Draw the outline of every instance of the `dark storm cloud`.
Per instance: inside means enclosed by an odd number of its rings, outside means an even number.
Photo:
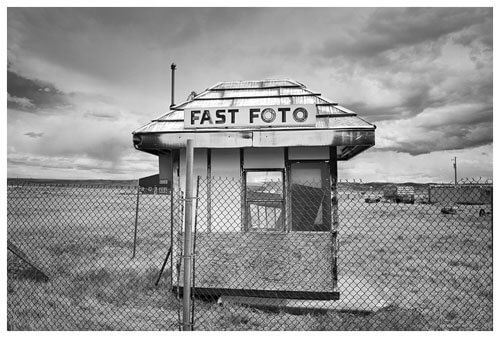
[[[45,134],[42,132],[38,132],[40,133],[34,132],[30,132],[23,134],[31,138],[39,138],[43,136]]]
[[[492,11],[488,9],[481,9],[459,8],[455,9],[445,8],[407,8],[403,9],[393,8],[376,9],[367,19],[360,29],[351,31],[346,35],[341,36],[337,35],[327,40],[319,51],[322,56],[326,57],[339,56],[361,58],[370,58],[386,51],[431,41],[435,41],[444,36],[454,32],[462,31],[468,27],[492,19]],[[470,34],[468,39],[473,40],[474,35]]]
[[[151,63],[157,63],[157,57],[164,57],[163,61],[167,66],[169,57],[177,50],[201,42],[205,49],[199,56],[209,57],[217,52],[221,53],[226,52],[210,45],[220,42],[221,36],[227,37],[231,32],[228,27],[236,28],[248,23],[249,28],[253,17],[262,11],[258,9],[199,8],[24,8],[15,8],[8,11],[8,23],[15,28],[10,30],[9,41],[20,41],[30,53],[42,58],[51,60],[61,66],[74,69],[93,76],[111,81],[121,81],[135,75]],[[14,62],[18,56],[17,43],[9,43],[9,61]],[[233,35],[233,48],[245,41],[245,36]],[[143,62],[136,68],[130,68],[130,57]],[[22,35],[22,39],[15,36]]]
[[[39,80],[26,78],[12,71],[8,70],[7,73],[7,90],[9,95],[8,102],[8,108],[12,108],[30,112],[34,112],[41,109],[62,107],[68,105],[68,101],[64,94],[56,88],[53,84]]]

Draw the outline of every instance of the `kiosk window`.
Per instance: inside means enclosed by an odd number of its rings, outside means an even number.
[[[246,230],[269,231],[279,231],[284,230],[284,174],[283,170],[245,170],[245,204]]]
[[[326,231],[330,230],[331,220],[331,197],[330,182],[328,170],[328,164],[324,161],[306,161],[302,162],[296,161],[291,164],[291,177],[290,184],[292,211],[292,231]]]

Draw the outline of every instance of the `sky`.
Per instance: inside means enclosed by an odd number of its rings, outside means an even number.
[[[344,180],[407,182],[452,182],[454,177],[452,159],[457,156],[458,178],[493,178],[493,12],[491,8],[49,8],[10,8],[7,13],[7,176],[12,177],[83,179],[136,179],[158,172],[158,157],[134,150],[131,132],[168,111],[170,103],[170,63],[177,63],[175,97],[177,103],[184,101],[193,90],[198,93],[220,81],[290,78],[356,112],[359,116],[376,125],[376,145],[352,159],[339,164],[339,179]]]

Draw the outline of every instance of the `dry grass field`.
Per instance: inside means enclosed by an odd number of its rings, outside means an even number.
[[[140,205],[137,254],[132,259],[136,198],[134,188],[90,188],[32,187],[28,189],[9,187],[8,202],[8,237],[49,274],[50,280],[45,282],[34,279],[29,267],[9,252],[8,257],[8,330],[177,330],[179,302],[169,289],[170,271],[169,265],[158,287],[154,285],[170,242],[170,197],[158,195],[141,195]],[[457,214],[449,215],[441,214],[441,205],[380,203],[368,204],[358,197],[340,199],[339,217],[340,221],[339,274],[360,282],[355,285],[338,285],[341,297],[356,295],[370,302],[369,286],[380,292],[390,305],[372,314],[330,311],[323,313],[294,314],[281,311],[275,312],[234,305],[219,305],[199,300],[195,303],[195,328],[205,330],[492,330],[492,217],[479,217],[480,206],[459,205]]]

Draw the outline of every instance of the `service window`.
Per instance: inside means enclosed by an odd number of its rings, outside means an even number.
[[[291,163],[290,187],[291,199],[291,205],[292,231],[326,231],[330,230],[331,224],[331,194],[330,181],[328,169],[328,163],[324,161],[295,161]]]
[[[264,170],[256,169],[249,169],[244,171],[245,197],[245,222],[247,231],[284,231],[284,209],[284,170],[278,169],[268,169]]]

